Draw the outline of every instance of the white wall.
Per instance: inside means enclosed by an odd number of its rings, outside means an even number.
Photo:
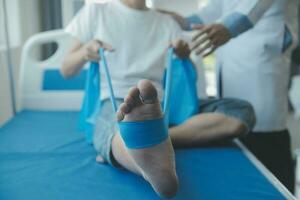
[[[7,64],[6,53],[4,50],[4,46],[5,42],[4,37],[5,34],[4,29],[4,22],[3,7],[2,8],[3,2],[4,1],[0,0],[0,27],[1,34],[0,55],[0,128],[2,124],[3,124],[12,117],[11,95],[10,84]],[[14,2],[10,1],[8,6],[14,6]],[[10,28],[13,26],[9,27]]]
[[[0,53],[0,128],[2,124],[3,124],[12,117],[11,97],[10,89],[9,85],[8,72],[7,64],[5,61],[4,56],[6,56],[2,53]]]
[[[18,84],[19,74],[20,58],[23,44],[30,36],[36,33],[40,32],[40,11],[39,4],[40,0],[10,0],[8,5],[8,9],[13,3],[12,12],[19,11],[19,13],[15,15],[8,15],[13,19],[13,23],[9,23],[10,36],[12,39],[12,48],[10,49],[12,60],[14,76],[14,80],[16,87]],[[5,48],[4,50],[2,46],[0,49],[0,126],[4,124],[8,120],[12,117],[12,112],[10,95],[8,73]],[[1,26],[0,31],[4,31]]]

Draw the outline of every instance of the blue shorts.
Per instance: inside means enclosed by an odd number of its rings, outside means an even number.
[[[103,100],[102,103],[100,112],[98,113],[96,117],[93,141],[94,146],[99,155],[103,157],[106,162],[114,166],[117,166],[117,163],[112,159],[111,150],[112,140],[114,136],[118,131],[116,116],[112,108],[111,102],[108,100]],[[232,99],[212,99],[200,100],[200,105],[199,114],[204,113],[218,113],[226,115],[234,118],[240,121],[247,127],[249,132],[255,125],[255,116],[254,111],[251,105],[247,102],[242,100]],[[124,101],[120,100],[117,100],[117,104],[119,105]]]

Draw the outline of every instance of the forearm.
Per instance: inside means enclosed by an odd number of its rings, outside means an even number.
[[[192,30],[192,25],[206,25],[214,23],[216,21],[222,16],[223,12],[223,6],[224,2],[219,0],[209,0],[205,6],[200,8],[198,11],[187,17],[184,19],[187,21],[188,25],[187,27],[190,28],[187,30]]]
[[[160,12],[166,14],[172,17],[179,25],[183,30],[189,30],[189,23],[185,18],[178,14],[174,12],[169,11],[160,9],[157,10]]]
[[[180,26],[183,30],[187,31],[191,30],[191,28],[189,20],[188,20],[185,18],[181,16],[176,14],[177,13],[174,13],[170,15],[173,17],[173,18]]]
[[[84,56],[83,47],[82,47],[78,49],[78,50],[70,52],[67,54],[62,64],[61,70],[61,74],[66,78],[69,78],[79,73],[79,72],[87,62]]]
[[[186,18],[185,19],[185,23],[186,29],[184,30],[192,30],[193,27],[191,26],[196,24],[199,25],[203,25],[204,23],[204,22],[199,16],[195,14],[196,15],[192,15]]]
[[[240,1],[236,8],[226,15],[222,17],[219,21],[221,23],[228,29],[231,34],[232,37],[236,37],[242,34],[255,26],[255,25],[264,15],[270,8],[274,3],[274,0],[250,0],[246,1]]]
[[[204,24],[203,20],[197,15],[192,15],[188,17],[185,18],[175,13],[171,13],[171,15],[175,21],[179,24],[182,29],[186,31],[191,31],[192,29],[192,25],[195,24]]]

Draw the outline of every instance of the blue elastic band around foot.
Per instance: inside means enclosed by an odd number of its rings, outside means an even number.
[[[148,120],[144,121],[126,122],[119,122],[118,124],[120,129],[120,133],[123,140],[124,141],[127,148],[136,149],[151,147],[161,143],[168,137],[168,128],[166,125],[164,118],[159,118],[161,119]]]

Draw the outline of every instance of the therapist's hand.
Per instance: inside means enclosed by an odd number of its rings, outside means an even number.
[[[83,58],[86,62],[92,61],[94,62],[98,62],[100,59],[99,52],[98,52],[100,48],[103,48],[108,51],[113,51],[113,49],[110,45],[103,42],[99,40],[94,39],[90,41],[87,44],[83,45],[81,49]]]
[[[178,57],[182,59],[189,58],[189,56],[191,52],[190,48],[189,47],[188,43],[187,43],[181,39],[178,39],[172,42],[172,46],[174,49],[175,53]]]
[[[191,27],[195,30],[197,30],[197,34],[193,37],[192,42],[191,49],[193,52],[194,50],[196,55],[201,55],[204,57],[210,54],[216,50],[219,47],[228,42],[231,38],[230,32],[229,31],[224,25],[220,24],[211,24],[209,25],[194,25]]]

